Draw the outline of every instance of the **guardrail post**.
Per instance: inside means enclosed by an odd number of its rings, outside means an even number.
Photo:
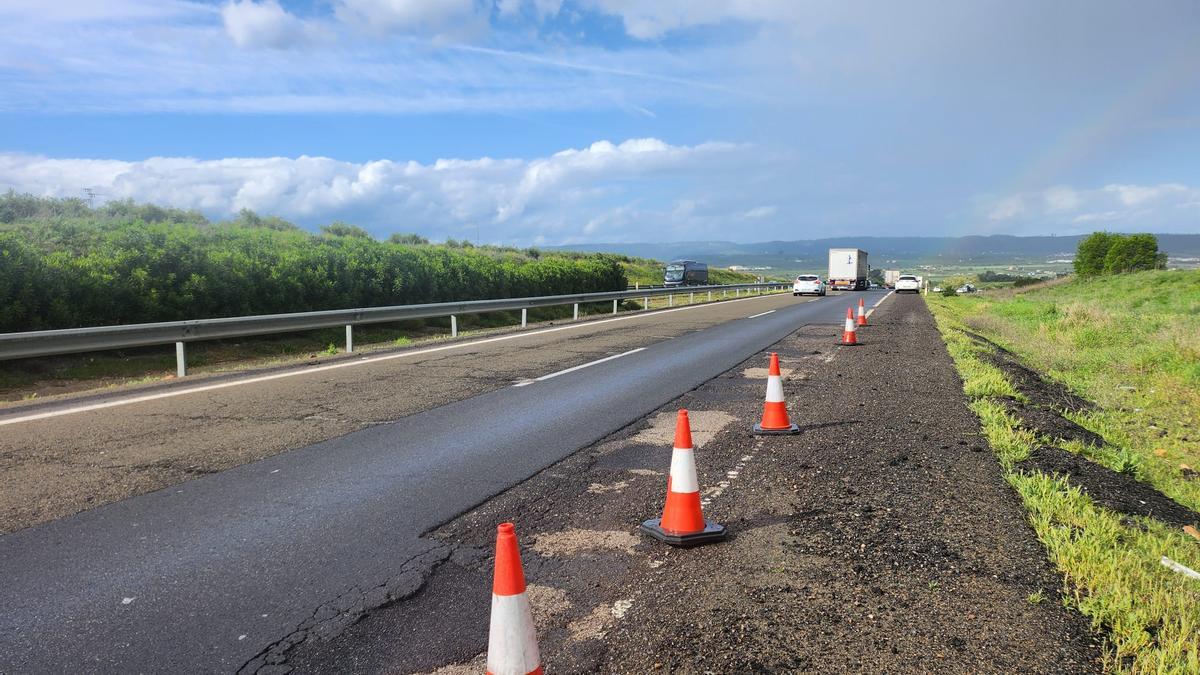
[[[710,289],[708,292],[708,300],[710,303],[713,299],[712,291]]]
[[[527,326],[527,308],[522,308],[521,313],[521,327],[524,328]]]
[[[690,292],[689,295],[689,304],[693,304],[694,302],[694,292]]]
[[[186,352],[185,343],[181,341],[175,342],[176,348],[177,372],[177,377],[184,377],[187,375]]]
[[[612,312],[614,315],[618,313],[618,300],[614,298],[613,303],[613,310]]]
[[[740,288],[736,289],[735,290],[735,297],[740,297]]]
[[[346,353],[353,353],[353,327],[350,323],[345,326],[346,340],[346,347],[345,349]]]
[[[635,283],[635,289],[633,290],[640,290],[640,283],[636,282]]]
[[[646,310],[650,309],[649,302],[649,297],[644,295],[643,300],[643,309]]]
[[[668,295],[668,307],[673,307],[673,293],[669,294]]]
[[[451,337],[457,337],[458,333],[457,318],[454,314],[450,316],[451,322]]]
[[[573,310],[573,316],[574,320],[578,320],[579,318],[579,303],[574,303]]]

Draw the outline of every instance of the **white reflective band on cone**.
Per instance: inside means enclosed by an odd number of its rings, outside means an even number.
[[[781,402],[785,401],[780,376],[768,376],[767,388],[765,402]]]
[[[487,657],[487,671],[493,675],[525,675],[537,669],[540,663],[540,658],[528,599],[525,593],[503,597],[493,593],[492,598],[489,639]]]
[[[670,474],[671,480],[671,491],[677,493],[689,493],[698,492],[698,478],[692,449],[674,448],[672,458]]]
[[[855,327],[853,319],[847,318],[845,321],[845,331],[850,332],[855,332]]]

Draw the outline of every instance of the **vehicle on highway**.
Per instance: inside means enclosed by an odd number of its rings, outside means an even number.
[[[869,284],[868,277],[870,270],[867,252],[857,248],[830,248],[829,253],[829,272],[827,278],[829,287],[838,290],[866,290]]]
[[[956,293],[961,294],[966,294],[973,293],[977,290],[975,286],[971,284],[966,284],[956,289]]]
[[[901,273],[899,270],[885,270],[883,274],[885,288],[894,288],[896,282],[899,278]]]
[[[940,293],[943,291],[942,287],[938,286],[936,286],[932,288],[932,292],[935,293]]]
[[[664,273],[664,286],[704,285],[708,284],[708,268],[706,264],[690,260],[677,260],[667,264]]]
[[[913,275],[909,275],[902,274],[898,278],[895,284],[895,293],[911,292],[916,293],[920,291],[920,282],[917,276]]]
[[[793,286],[793,296],[810,295],[825,296],[827,292],[827,286],[819,275],[811,274],[801,274],[795,280]]]

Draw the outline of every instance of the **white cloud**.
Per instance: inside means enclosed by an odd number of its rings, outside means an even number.
[[[643,187],[669,176],[710,174],[727,164],[748,161],[747,148],[720,142],[681,147],[648,137],[615,144],[605,141],[535,159],[443,159],[427,164],[386,160],[352,163],[321,157],[234,158],[215,160],[157,157],[139,161],[56,159],[32,155],[0,154],[0,191],[9,189],[43,195],[79,196],[83,187],[93,188],[107,199],[130,199],[204,211],[214,217],[228,217],[244,207],[307,223],[324,222],[339,218],[360,223],[378,233],[417,229],[436,236],[458,236],[481,223],[498,239],[531,241],[540,236],[560,241],[582,233],[588,237],[611,238],[616,228],[641,228],[636,221],[644,214],[633,206],[643,198]],[[746,207],[729,206],[729,213],[742,213]]]
[[[475,0],[337,0],[333,13],[339,20],[370,34],[383,35],[395,32],[421,32],[428,35],[437,34],[463,34],[479,29],[479,22],[487,19],[487,6]]]
[[[284,9],[277,0],[237,0],[225,5],[221,10],[224,27],[231,40],[240,47],[257,47],[286,48],[296,46],[311,41],[318,32],[316,26],[301,20]]]
[[[1080,226],[1078,230],[1096,227],[1164,232],[1194,231],[1200,219],[1200,188],[1176,183],[1154,185],[1112,184],[1090,189],[1080,189],[1067,186],[1058,186],[1041,191],[1016,194],[983,202],[983,213],[989,220],[1005,222],[1011,228],[1028,233],[1042,232],[1047,227],[1065,227]]]
[[[777,214],[778,210],[777,206],[758,206],[749,210],[742,214],[742,218],[747,220],[756,219],[763,219],[772,217]]]

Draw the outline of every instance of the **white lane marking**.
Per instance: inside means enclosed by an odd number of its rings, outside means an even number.
[[[551,379],[556,377],[606,362],[645,350],[647,348],[643,347],[582,364],[566,369],[514,384],[515,387],[520,387]]]
[[[0,426],[110,408],[155,400],[292,377],[332,370],[462,348],[567,330],[571,330],[608,323],[644,318],[649,316],[719,306],[724,304],[775,297],[782,294],[763,295],[640,313],[628,316],[574,323],[569,325],[518,333],[435,347],[384,355],[352,361],[347,361],[231,381],[121,399],[4,419],[0,419]]]
[[[757,318],[763,316],[776,312],[777,311],[773,309],[747,317],[749,319]]]
[[[872,306],[870,310],[865,313],[869,317],[879,306],[884,301],[895,293],[894,289],[888,293],[882,298]]]

